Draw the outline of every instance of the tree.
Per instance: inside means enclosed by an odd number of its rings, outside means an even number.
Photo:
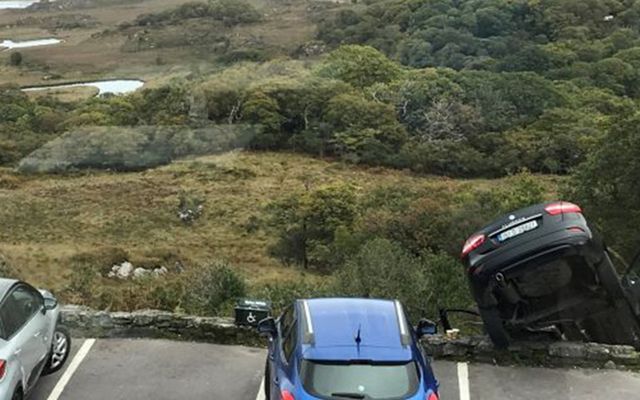
[[[585,161],[576,170],[565,190],[565,194],[584,208],[585,215],[601,229],[609,244],[629,259],[640,249],[637,232],[640,225],[640,165],[640,114],[637,113],[615,123],[598,142]]]
[[[371,161],[375,160],[382,161],[385,156],[401,146],[407,138],[403,127],[397,120],[392,106],[381,102],[368,100],[361,96],[354,94],[341,94],[331,99],[327,106],[325,114],[325,121],[333,127],[334,133],[332,141],[335,153],[345,156],[354,157],[356,161]]]
[[[279,148],[283,145],[284,136],[281,132],[281,126],[284,122],[285,118],[280,114],[280,110],[277,101],[267,96],[265,93],[258,91],[248,96],[248,100],[243,105],[242,119],[247,122],[262,125],[264,128],[257,137],[252,140],[251,146],[256,148],[269,149]]]
[[[599,134],[598,126],[604,118],[598,114],[590,111],[584,112],[567,108],[555,108],[546,111],[537,121],[525,128],[509,132],[504,135],[506,140],[501,148],[500,153],[506,169],[510,171],[517,171],[524,166],[535,172],[565,174],[582,162]]]
[[[267,207],[270,217],[269,225],[274,230],[278,237],[278,241],[270,249],[272,255],[287,263],[293,262],[306,268],[312,266],[322,268],[330,267],[328,261],[323,255],[328,254],[325,250],[333,241],[336,230],[341,227],[350,227],[354,222],[358,212],[354,189],[346,185],[329,185],[294,195],[272,203]]]
[[[405,40],[400,44],[399,51],[399,59],[402,64],[405,65],[416,68],[422,68],[433,65],[433,60],[431,56],[432,48],[429,42],[420,38],[410,38]]]
[[[389,59],[382,53],[370,46],[346,45],[339,48],[331,53],[328,58],[321,66],[318,70],[318,74],[321,76],[342,80],[358,88],[364,88],[378,82],[389,82],[402,76],[402,70],[396,63]]]

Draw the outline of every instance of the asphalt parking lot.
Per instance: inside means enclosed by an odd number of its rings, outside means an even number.
[[[75,339],[70,357],[64,370],[42,379],[35,391],[31,393],[29,400],[151,400],[194,399],[229,400],[262,400],[265,395],[260,391],[265,358],[265,350],[243,347],[156,340],[114,339],[94,340]],[[606,398],[617,399],[640,399],[640,374],[610,370],[550,369],[497,366],[436,361],[433,366],[441,385],[441,400],[476,400],[575,399],[585,400]]]

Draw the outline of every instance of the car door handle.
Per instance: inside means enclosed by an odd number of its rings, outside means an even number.
[[[279,385],[279,379],[277,376],[273,378],[273,381],[275,385]]]
[[[15,356],[19,356],[21,354],[22,350],[23,349],[19,349],[15,350],[14,354]]]
[[[275,357],[274,358],[274,353],[272,352],[270,352],[268,357],[269,357],[270,360],[273,361]]]
[[[39,331],[34,334],[34,338],[38,338],[42,333],[43,332]]]

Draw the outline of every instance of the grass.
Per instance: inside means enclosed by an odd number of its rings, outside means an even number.
[[[477,187],[497,187],[503,184],[503,180],[454,180],[438,177],[420,177],[407,172],[376,168],[367,168],[291,154],[275,153],[232,152],[227,154],[180,161],[171,165],[143,172],[131,173],[88,172],[65,176],[57,175],[22,176],[6,169],[0,171],[0,244],[0,251],[20,272],[22,276],[37,285],[60,290],[69,280],[71,261],[81,253],[99,259],[106,253],[124,251],[135,265],[152,266],[180,261],[188,268],[218,259],[227,260],[247,277],[252,285],[286,281],[300,278],[304,273],[300,270],[284,266],[266,254],[270,239],[263,229],[249,233],[245,224],[253,217],[264,221],[264,206],[274,200],[304,189],[305,185],[317,186],[338,181],[352,183],[362,193],[380,186],[401,185],[424,189],[462,191]],[[205,199],[203,216],[190,226],[183,224],[177,216],[179,197],[182,192]],[[555,178],[543,178],[551,188],[555,186]],[[311,280],[324,278],[311,275]]]

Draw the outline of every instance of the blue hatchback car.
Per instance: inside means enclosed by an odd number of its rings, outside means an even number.
[[[269,336],[269,351],[266,364],[264,392],[268,400],[354,399],[377,400],[438,400],[438,384],[431,367],[418,342],[418,338],[424,335],[435,333],[436,327],[432,321],[422,320],[415,329],[411,326],[400,302],[387,300],[344,298],[326,298],[322,299],[299,300],[287,308],[277,320],[270,318],[260,321],[258,328],[261,334]]]

